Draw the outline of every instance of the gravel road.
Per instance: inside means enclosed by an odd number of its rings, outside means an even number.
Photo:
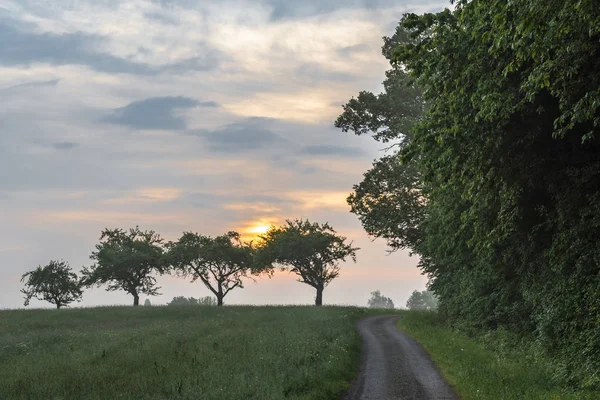
[[[411,400],[434,399],[458,399],[452,388],[447,384],[425,350],[413,339],[398,330],[395,325],[399,316],[377,316],[363,319],[358,322],[358,329],[363,341],[362,362],[360,373],[347,394],[344,400],[391,400],[396,399]]]

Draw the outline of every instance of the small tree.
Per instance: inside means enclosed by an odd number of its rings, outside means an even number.
[[[179,275],[192,278],[192,282],[200,279],[205,285],[217,298],[217,305],[222,306],[224,297],[232,290],[236,288],[243,288],[243,278],[247,278],[252,271],[254,250],[251,243],[243,243],[238,232],[230,232],[224,235],[216,237],[203,236],[196,233],[185,232],[177,242],[169,244],[169,259]]]
[[[428,290],[425,290],[421,292],[414,290],[407,302],[407,307],[412,310],[433,310],[437,309],[438,304],[438,300],[434,293]]]
[[[25,295],[24,305],[28,306],[32,298],[49,302],[56,305],[57,309],[66,306],[75,301],[81,301],[82,293],[81,286],[77,275],[73,273],[67,262],[61,261],[50,261],[48,265],[44,266],[38,266],[35,270],[28,272],[21,277],[21,283],[25,281],[25,288],[20,291]]]
[[[368,301],[368,306],[371,308],[382,308],[391,309],[395,308],[392,299],[382,295],[380,291],[376,290],[377,291],[371,292],[371,297]]]
[[[298,281],[312,286],[316,291],[315,306],[321,306],[324,288],[339,275],[339,263],[349,257],[356,263],[356,252],[359,248],[353,248],[351,244],[345,243],[346,238],[338,235],[332,227],[327,224],[312,223],[307,220],[299,220],[286,220],[286,224],[280,228],[272,227],[265,235],[259,236],[262,241],[257,256],[257,265],[260,269],[271,268],[273,264],[279,264],[282,271],[286,270],[299,276]]]
[[[123,290],[132,295],[134,299],[133,305],[138,307],[140,293],[152,296],[160,294],[153,273],[164,274],[167,270],[167,264],[163,256],[164,251],[162,238],[153,231],[140,231],[139,226],[126,232],[120,229],[109,230],[105,229],[100,237],[101,243],[96,246],[96,251],[89,257],[97,262],[89,268],[83,268],[83,281],[86,286],[101,285],[107,284],[107,291]]]
[[[218,305],[217,299],[211,296],[204,296],[206,297],[199,298],[198,301],[198,305],[205,306],[214,306]]]
[[[143,305],[147,307],[152,306],[150,299],[146,299],[144,303],[145,304]]]

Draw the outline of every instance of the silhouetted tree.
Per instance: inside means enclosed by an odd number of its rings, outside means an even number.
[[[28,272],[22,276],[21,282],[25,282],[25,288],[20,291],[25,295],[24,305],[28,306],[32,298],[49,302],[55,305],[59,309],[75,301],[81,301],[82,293],[81,286],[77,275],[73,273],[67,262],[61,261],[50,261],[48,265],[44,266],[38,266],[35,270]]]
[[[86,286],[101,285],[108,285],[106,290],[110,291],[123,290],[132,295],[134,299],[133,305],[138,306],[140,293],[152,296],[160,294],[153,273],[164,274],[168,269],[168,265],[164,257],[163,239],[153,231],[140,231],[139,226],[126,232],[120,229],[105,229],[100,237],[101,243],[96,246],[96,251],[89,257],[97,262],[89,268],[83,268],[83,282]]]
[[[315,306],[322,306],[323,289],[339,275],[339,263],[349,257],[356,263],[356,252],[359,248],[353,248],[351,244],[345,243],[346,238],[341,236],[328,224],[311,223],[307,220],[299,220],[287,220],[285,225],[281,227],[273,227],[264,235],[260,236],[261,242],[258,252],[256,262],[257,267],[261,270],[273,268],[273,264],[278,264],[282,271],[287,270],[301,277],[298,281],[309,285],[316,289]]]
[[[193,282],[200,279],[205,285],[217,298],[217,305],[222,306],[224,297],[232,290],[236,288],[243,288],[243,278],[247,278],[252,271],[254,250],[251,243],[242,242],[238,232],[230,232],[224,235],[215,237],[203,236],[196,233],[185,232],[177,242],[169,244],[169,260],[177,272],[181,276],[191,277]]]

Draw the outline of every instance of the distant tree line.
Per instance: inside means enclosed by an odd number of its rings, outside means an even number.
[[[439,299],[439,312],[449,324],[475,331],[505,328],[522,337],[532,337],[562,366],[559,374],[589,387],[600,386],[600,122],[600,8],[595,1],[562,0],[468,1],[456,0],[453,9],[434,13],[404,15],[392,36],[384,38],[382,53],[391,62],[380,94],[363,91],[346,103],[335,126],[358,135],[369,135],[386,146],[387,154],[372,165],[347,201],[370,235],[385,239],[392,250],[406,249],[420,258],[419,268],[430,278],[430,287]]]
[[[166,304],[169,306],[217,306],[218,304],[217,299],[213,297],[209,296],[198,298],[191,297],[187,298],[183,296],[173,297],[172,301]]]
[[[321,224],[298,219],[286,221],[285,225],[278,227],[273,226],[255,242],[242,242],[239,232],[231,232],[214,238],[186,231],[176,242],[166,241],[154,231],[142,231],[137,227],[127,231],[120,229],[106,229],[102,231],[99,241],[90,257],[95,263],[83,269],[79,277],[65,261],[53,261],[23,275],[25,302],[26,307],[32,298],[47,301],[59,308],[81,300],[84,287],[105,286],[107,291],[124,291],[133,297],[133,305],[138,307],[141,295],[151,296],[160,295],[156,276],[171,274],[194,281],[199,280],[214,294],[217,306],[223,306],[225,296],[235,289],[243,287],[244,281],[260,274],[272,276],[276,268],[298,275],[300,281],[316,289],[315,305],[322,305],[324,288],[339,275],[339,263],[348,259],[356,261],[356,248],[328,224]],[[174,298],[170,305],[184,304],[212,305],[212,297],[200,299]]]

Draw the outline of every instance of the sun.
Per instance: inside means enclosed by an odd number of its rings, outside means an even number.
[[[253,240],[255,241],[260,239],[260,236],[266,234],[269,230],[277,221],[277,219],[272,217],[270,218],[262,218],[249,221],[245,223],[242,229],[241,228],[241,233],[245,240]]]
[[[259,234],[265,234],[270,228],[270,226],[268,225],[261,224],[259,225],[255,225],[250,227],[247,231],[248,233]]]

